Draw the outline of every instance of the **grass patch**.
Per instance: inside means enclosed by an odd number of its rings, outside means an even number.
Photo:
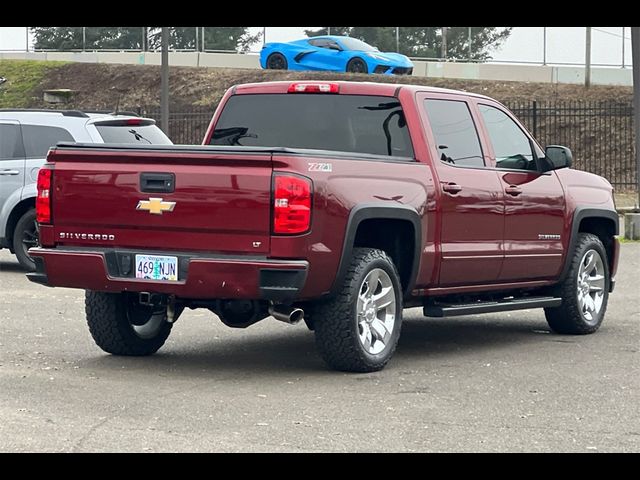
[[[628,239],[624,237],[620,236],[619,239],[620,243],[623,244],[629,243],[634,244],[640,243],[640,240],[634,240]]]
[[[35,104],[39,103],[41,99],[34,97],[34,91],[40,84],[50,70],[58,68],[68,62],[50,61],[12,60],[0,60],[0,77],[4,77],[8,80],[0,86],[0,108],[27,108]]]

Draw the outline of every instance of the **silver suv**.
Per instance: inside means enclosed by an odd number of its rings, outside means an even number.
[[[36,181],[39,168],[44,164],[48,150],[59,142],[103,143],[172,144],[168,137],[156,126],[154,120],[137,117],[133,114],[112,114],[91,112],[47,110],[10,110],[0,109],[0,248],[9,248],[16,256],[20,264],[27,270],[32,270],[36,267],[27,250],[37,244],[37,226],[35,220]]]

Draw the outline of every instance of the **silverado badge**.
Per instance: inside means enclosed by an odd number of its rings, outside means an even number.
[[[136,210],[145,210],[152,214],[158,215],[162,215],[166,211],[171,212],[175,209],[176,202],[164,202],[162,198],[149,198],[149,200],[140,200],[137,205]]]

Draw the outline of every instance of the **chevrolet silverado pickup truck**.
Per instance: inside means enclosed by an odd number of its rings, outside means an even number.
[[[618,221],[610,184],[599,176],[571,169],[572,151],[559,145],[542,148],[507,108],[489,97],[452,90],[392,84],[303,81],[236,85],[227,91],[216,110],[201,146],[139,146],[108,144],[57,144],[38,175],[36,204],[41,246],[29,250],[37,265],[28,278],[43,285],[86,289],[86,319],[97,346],[114,355],[150,355],[162,346],[184,309],[207,308],[229,327],[245,328],[270,316],[291,324],[302,321],[314,332],[319,353],[329,366],[342,371],[365,372],[383,369],[393,354],[401,331],[403,308],[422,307],[426,317],[442,317],[543,307],[550,329],[561,334],[590,334],[600,328],[614,284],[619,252]]]

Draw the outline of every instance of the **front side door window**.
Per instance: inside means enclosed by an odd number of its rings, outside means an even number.
[[[500,169],[529,170],[538,170],[529,139],[516,123],[505,113],[497,108],[483,104],[479,104],[478,107],[489,135],[494,151],[496,159],[496,167]]]

